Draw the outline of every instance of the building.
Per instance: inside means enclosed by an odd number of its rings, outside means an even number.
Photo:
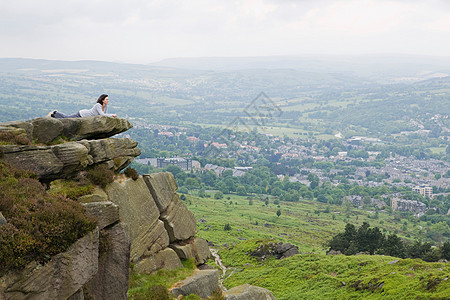
[[[432,187],[426,186],[421,186],[423,187],[415,186],[417,187],[413,187],[412,190],[414,192],[419,193],[424,197],[432,198],[433,192],[433,191]]]
[[[401,199],[397,198],[392,198],[391,201],[391,206],[393,210],[398,211],[407,211],[419,213],[424,213],[426,210],[426,206],[425,204],[418,201]]]
[[[174,165],[179,167],[185,171],[193,170],[192,169],[192,159],[188,159],[179,157],[175,157],[171,158],[157,158],[157,168],[162,168],[166,167],[170,165]]]

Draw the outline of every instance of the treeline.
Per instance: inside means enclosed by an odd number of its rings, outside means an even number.
[[[450,260],[450,243],[448,240],[439,246],[434,246],[430,243],[421,241],[409,242],[404,241],[395,234],[386,235],[382,233],[378,227],[371,228],[369,224],[365,222],[357,229],[351,222],[347,224],[344,232],[336,235],[328,242],[329,249],[328,253],[334,250],[346,255],[353,255],[360,253],[386,255],[402,258],[419,258],[425,261],[431,262],[435,262],[441,259]]]

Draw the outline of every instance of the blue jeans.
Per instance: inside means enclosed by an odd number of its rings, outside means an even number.
[[[57,111],[55,111],[51,116],[54,118],[74,118],[81,117],[81,116],[78,111],[76,114],[68,115],[65,114]]]

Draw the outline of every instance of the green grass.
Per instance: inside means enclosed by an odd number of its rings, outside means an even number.
[[[203,219],[207,222],[198,222],[198,236],[219,245],[238,243],[244,239],[261,238],[273,238],[299,246],[301,252],[311,252],[324,253],[324,244],[338,233],[343,231],[347,223],[352,223],[359,227],[364,222],[368,222],[372,226],[378,226],[385,234],[394,233],[405,239],[421,238],[425,236],[425,232],[419,228],[426,228],[428,224],[417,219],[412,220],[396,218],[392,215],[380,211],[376,220],[374,210],[366,210],[343,206],[325,204],[320,202],[303,200],[299,202],[281,202],[279,206],[274,204],[274,198],[270,198],[269,205],[265,206],[264,201],[252,196],[253,205],[249,205],[249,200],[247,196],[227,195],[221,200],[213,199],[214,192],[210,192],[211,198],[200,198],[189,194],[185,202],[190,210],[194,212],[197,220]],[[223,226],[228,223],[232,229],[226,232]],[[282,216],[277,217],[276,213],[279,208]],[[406,220],[408,225],[403,226]]]
[[[128,291],[128,295],[129,299],[146,299],[145,296],[150,291],[152,287],[157,286],[162,286],[167,289],[177,282],[193,274],[196,267],[194,260],[186,260],[182,262],[184,267],[173,271],[165,270],[160,270],[154,274],[139,274],[132,271],[130,275],[130,287]]]
[[[251,240],[221,251],[220,254],[225,264],[236,268],[239,270],[224,281],[225,287],[230,288],[246,283],[270,289],[277,299],[373,299],[447,299],[450,294],[450,284],[448,279],[450,270],[450,265],[443,263],[427,263],[420,260],[406,259],[393,263],[397,258],[386,256],[374,256],[364,255],[354,256],[313,254],[297,255],[281,260],[270,258],[263,263],[245,253],[256,248],[260,241]]]

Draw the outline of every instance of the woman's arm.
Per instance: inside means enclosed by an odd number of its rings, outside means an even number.
[[[117,115],[115,114],[108,114],[104,112],[103,113],[102,106],[100,103],[98,103],[94,105],[94,110],[95,114],[105,116],[113,117],[117,117]]]

